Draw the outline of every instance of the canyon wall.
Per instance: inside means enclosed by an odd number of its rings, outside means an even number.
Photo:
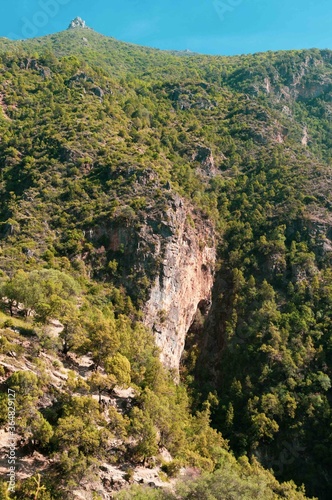
[[[211,294],[214,278],[214,270],[216,258],[216,247],[214,231],[210,222],[203,219],[201,214],[195,213],[178,197],[167,212],[167,222],[164,223],[168,230],[168,236],[154,235],[157,240],[155,257],[160,263],[158,273],[151,288],[150,297],[145,308],[145,324],[151,328],[155,336],[156,342],[161,351],[161,360],[167,367],[178,370],[181,357],[184,348],[186,335],[193,321],[197,309],[202,307],[207,308],[211,301]],[[142,231],[148,231],[148,224]]]
[[[153,203],[143,212],[136,215],[133,221],[124,223],[122,216],[110,224],[100,225],[85,231],[85,236],[94,243],[95,250],[91,266],[96,276],[103,277],[109,261],[115,258],[120,264],[118,274],[113,278],[118,286],[123,286],[134,299],[137,297],[143,310],[143,321],[153,332],[157,344],[161,352],[160,357],[165,366],[178,371],[187,333],[198,309],[207,313],[211,300],[211,291],[213,286],[216,257],[216,240],[213,225],[200,211],[194,209],[189,203],[179,196],[170,192],[168,199],[162,206]]]

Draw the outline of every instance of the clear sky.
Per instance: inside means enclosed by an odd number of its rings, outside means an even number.
[[[128,0],[0,0],[0,36],[11,38],[25,38],[53,33],[67,28],[70,20],[77,16],[82,17],[94,30],[121,40],[166,49],[189,50],[211,54],[237,54],[270,50],[319,47],[317,48],[332,48],[332,0]]]

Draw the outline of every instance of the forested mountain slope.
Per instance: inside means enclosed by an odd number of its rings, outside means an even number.
[[[1,326],[1,422],[6,425],[7,387],[16,389],[18,434],[22,439],[20,454],[37,450],[44,459],[41,477],[20,482],[13,498],[33,498],[40,480],[42,487],[38,499],[77,498],[109,498],[118,486],[108,467],[120,468],[129,483],[137,479],[137,463],[160,465],[170,453],[173,461],[163,464],[164,479],[180,470],[191,477],[203,469],[210,475],[179,486],[179,498],[249,498],[306,498],[292,483],[279,483],[257,464],[273,470],[278,480],[304,484],[307,494],[324,500],[331,497],[331,360],[332,246],[331,181],[332,51],[311,50],[269,53],[227,58],[161,51],[122,43],[83,27],[37,39],[14,42],[0,38],[0,268],[2,307]],[[123,498],[172,498],[173,493],[131,490]],[[120,387],[129,388],[122,400]],[[40,472],[36,465],[28,475]]]

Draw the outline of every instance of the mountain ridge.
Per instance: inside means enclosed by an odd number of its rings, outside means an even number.
[[[128,469],[128,482],[133,481],[130,468],[154,459],[170,476],[182,467],[206,470],[212,474],[205,481],[219,481],[218,468],[233,474],[233,498],[246,493],[253,499],[263,491],[266,498],[304,498],[302,493],[263,474],[254,489],[251,481],[258,460],[282,481],[304,482],[309,495],[329,499],[331,360],[330,328],[332,223],[331,214],[331,174],[332,52],[318,49],[239,56],[174,55],[168,52],[126,44],[85,29],[77,28],[38,39],[16,42],[0,41],[0,287],[4,318],[1,327],[1,388],[15,387],[19,394],[26,383],[33,392],[28,414],[19,402],[19,432],[26,445],[44,454],[55,453],[55,470],[51,468],[41,478],[50,498],[72,498],[68,480],[93,499],[89,478],[93,471],[103,481],[97,460],[108,470],[109,462]],[[123,405],[106,406],[116,385],[133,389]],[[47,377],[54,377],[51,364],[62,370],[63,382],[57,393]],[[99,493],[105,499],[113,494],[112,478],[108,474]],[[27,498],[25,488],[32,487],[29,481],[20,483],[17,499]],[[158,456],[166,448],[172,456],[171,465],[164,464]],[[228,440],[238,462],[232,462],[224,440]],[[82,469],[84,488],[74,467],[77,461]],[[247,470],[246,486],[238,479]],[[60,320],[59,332],[50,325]],[[0,419],[5,422],[3,398]],[[159,357],[173,372],[161,367]],[[32,372],[23,373],[30,362]]]

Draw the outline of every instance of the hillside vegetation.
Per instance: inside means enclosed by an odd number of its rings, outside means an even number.
[[[228,58],[165,52],[126,44],[79,27],[39,39],[14,42],[0,38],[0,291],[2,312],[0,316],[0,421],[7,426],[7,388],[16,390],[17,430],[22,458],[34,452],[43,458],[43,467],[30,467],[29,478],[18,477],[16,493],[7,493],[4,482],[0,487],[1,498],[50,500],[78,498],[81,490],[90,499],[107,498],[122,486],[102,476],[109,466],[126,471],[124,483],[138,482],[134,473],[138,464],[157,469],[165,487],[158,489],[135,485],[119,493],[117,498],[296,499],[314,497],[324,500],[331,497],[331,370],[332,238],[331,197],[332,51],[311,50],[269,53]],[[162,263],[155,260],[153,243],[143,246],[139,237],[147,225],[164,238],[171,205],[180,198],[200,220],[213,224],[217,238],[217,261],[211,308],[205,317],[198,312],[188,334],[180,369],[180,381],[160,363],[153,333],[144,324],[144,308]],[[188,225],[195,226],[195,220],[188,214]]]

